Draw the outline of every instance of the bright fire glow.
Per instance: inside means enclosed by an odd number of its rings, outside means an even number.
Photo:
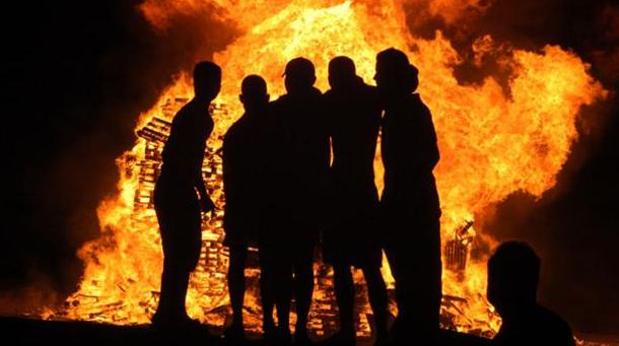
[[[202,6],[213,6],[219,16],[235,22],[243,34],[224,50],[215,54],[214,60],[223,67],[224,79],[220,101],[228,106],[231,115],[216,118],[216,131],[208,146],[219,147],[217,137],[242,113],[237,98],[241,79],[248,74],[260,74],[268,81],[271,95],[280,95],[284,92],[282,76],[284,64],[291,58],[303,55],[316,63],[319,89],[327,89],[326,67],[329,60],[338,55],[348,55],[355,60],[360,75],[372,85],[376,52],[392,46],[407,51],[412,62],[419,67],[421,83],[419,92],[432,111],[441,151],[441,162],[435,171],[443,210],[442,231],[443,243],[453,239],[455,231],[471,220],[477,221],[485,209],[498,203],[516,191],[523,191],[537,197],[554,186],[556,176],[569,155],[571,145],[578,137],[575,125],[581,107],[605,96],[603,88],[588,75],[588,67],[576,54],[549,45],[540,52],[514,51],[500,62],[512,70],[508,95],[491,75],[479,85],[460,85],[454,76],[453,66],[462,59],[440,31],[433,40],[420,39],[407,31],[402,3],[391,1],[272,1],[178,0],[165,2],[150,0],[140,8],[153,25],[164,31],[168,18],[179,12],[188,14]],[[79,253],[86,265],[83,280],[76,295],[82,304],[70,307],[68,317],[124,324],[148,322],[156,304],[156,293],[159,289],[162,257],[156,221],[152,210],[133,210],[134,197],[138,184],[138,167],[126,158],[140,158],[144,151],[144,140],[137,140],[135,147],[118,161],[121,174],[118,194],[102,202],[98,210],[103,233],[101,238],[84,246]],[[485,299],[485,259],[469,259],[464,275],[444,270],[443,293],[468,299],[462,329],[496,330],[499,322]],[[221,303],[222,297],[207,294],[198,274],[194,275],[186,305],[191,315],[209,323],[223,323],[207,314],[208,308]],[[154,116],[162,117],[161,109],[168,101],[177,97],[191,98],[191,90],[186,77],[182,76],[161,95],[159,103],[141,116],[140,127]],[[470,229],[477,241],[492,245],[492,230]],[[451,1],[436,1],[436,8],[448,7]],[[492,39],[485,36],[486,50],[492,50]],[[381,177],[381,166],[377,165],[377,176]]]

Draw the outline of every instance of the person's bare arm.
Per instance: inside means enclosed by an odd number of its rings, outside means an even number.
[[[437,142],[437,135],[433,124],[431,112],[424,105],[421,109],[419,126],[421,126],[419,143],[418,147],[420,151],[419,155],[420,159],[418,170],[425,172],[432,172],[435,167],[438,163],[440,159],[440,154]]]
[[[203,212],[209,212],[213,210],[215,206],[210,197],[206,189],[204,181],[200,172],[195,179],[195,184],[194,182],[195,187],[198,191],[200,199],[200,205]]]
[[[192,155],[195,155],[194,165],[193,169],[194,175],[194,186],[197,190],[199,195],[200,201],[200,205],[203,212],[209,212],[216,208],[210,197],[206,189],[205,183],[203,179],[202,170],[203,158],[204,160],[205,144],[201,141],[203,140],[201,136],[197,134],[191,134],[193,135],[189,138],[196,139],[201,142],[193,143],[192,147],[194,151]],[[198,127],[190,129],[196,131]]]

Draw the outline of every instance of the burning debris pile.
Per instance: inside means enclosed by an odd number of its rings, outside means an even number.
[[[492,334],[501,324],[485,298],[486,279],[485,266],[488,250],[495,244],[490,230],[479,229],[486,211],[517,191],[538,197],[555,185],[556,176],[569,156],[572,143],[579,138],[576,124],[582,107],[603,98],[606,92],[588,73],[589,67],[575,54],[555,46],[547,46],[536,52],[505,48],[507,44],[495,43],[489,35],[483,38],[483,49],[475,51],[476,58],[498,55],[497,63],[510,74],[507,79],[490,74],[477,84],[461,84],[454,75],[454,69],[464,58],[439,31],[432,39],[423,39],[408,31],[404,5],[398,1],[297,0],[266,2],[233,1],[203,1],[222,10],[219,14],[237,24],[240,34],[225,50],[215,53],[213,60],[223,68],[223,85],[217,107],[213,111],[215,126],[203,167],[208,188],[219,209],[214,215],[204,220],[203,231],[204,252],[200,268],[192,276],[186,304],[190,316],[214,325],[223,325],[228,315],[225,273],[228,253],[221,245],[223,196],[220,158],[214,148],[220,148],[221,136],[241,112],[238,96],[240,82],[247,74],[259,74],[265,78],[274,97],[283,93],[282,70],[288,60],[303,55],[317,66],[317,88],[327,90],[326,67],[330,59],[339,55],[348,55],[356,62],[359,75],[368,83],[372,80],[376,52],[391,46],[403,49],[419,68],[422,81],[419,92],[432,111],[442,158],[435,171],[442,209],[441,230],[444,253],[442,324],[446,327],[468,332]],[[85,264],[84,276],[77,292],[69,298],[66,311],[55,314],[68,318],[125,324],[148,323],[156,305],[162,266],[161,247],[156,219],[152,206],[152,191],[159,167],[160,153],[173,115],[192,94],[187,77],[182,73],[162,94],[157,105],[140,115],[136,145],[117,160],[120,176],[117,193],[101,202],[98,212],[102,233],[100,238],[85,245],[78,254]],[[329,271],[319,265],[310,323],[314,329],[326,333],[333,327],[335,313]],[[140,8],[148,21],[159,30],[164,30],[168,19],[190,12],[203,5],[202,1],[165,2],[149,0]],[[255,288],[246,296],[249,329],[259,325],[257,269],[248,269],[249,287]],[[369,334],[367,302],[361,302],[358,317],[359,331]],[[382,165],[376,165],[377,185],[381,185]],[[476,243],[483,246],[472,256]]]
[[[223,179],[222,162],[219,150],[209,145],[206,150],[202,171],[207,188],[218,208],[213,214],[204,214],[202,226],[202,251],[199,264],[192,277],[192,286],[212,299],[211,306],[203,306],[203,313],[214,321],[226,321],[231,315],[228,298],[226,277],[229,261],[229,251],[224,245],[223,216],[224,196],[221,192]],[[125,156],[126,163],[133,162],[137,176],[137,185],[133,202],[133,222],[145,225],[157,225],[153,200],[155,184],[160,172],[162,160],[162,151],[171,129],[171,122],[165,119],[172,119],[174,115],[188,99],[177,97],[166,102],[162,108],[162,117],[154,117],[143,127],[136,132],[144,148],[141,156]],[[321,264],[316,266],[316,297],[310,318],[309,327],[316,336],[329,335],[337,330],[337,313],[334,294],[332,273],[327,266]],[[85,295],[77,294],[67,301],[67,308],[78,307],[84,311],[88,311],[88,319],[98,320],[100,316],[113,315],[114,322],[121,323],[128,321],[123,317],[124,301],[107,302],[104,296]],[[259,274],[256,249],[250,249],[249,267],[246,271],[249,301],[258,300]],[[248,330],[257,332],[261,331],[261,315],[260,304],[246,305],[247,325]],[[358,336],[367,337],[371,335],[370,324],[364,310],[357,313]],[[152,295],[140,303],[146,313],[152,314],[157,305],[159,291],[152,291]],[[226,114],[226,108],[222,105],[216,105],[210,111],[217,118]],[[361,291],[357,300],[363,300],[365,291]],[[221,137],[213,142],[220,143]]]
[[[453,239],[447,240],[444,251],[446,260],[446,267],[461,276],[465,273],[467,260],[469,252],[469,249],[475,236],[469,232],[473,225],[473,221],[469,221],[455,232]]]
[[[223,244],[224,235],[223,226],[223,209],[224,203],[222,162],[218,146],[221,142],[221,135],[207,147],[202,170],[207,187],[218,208],[211,214],[204,214],[202,226],[202,251],[199,264],[192,277],[192,287],[210,299],[210,305],[201,306],[203,316],[212,323],[226,323],[231,314],[227,292],[226,276],[229,260],[229,251]],[[152,227],[157,225],[153,200],[155,184],[160,172],[162,150],[170,131],[172,117],[188,99],[181,97],[176,97],[165,102],[161,109],[161,117],[155,116],[143,127],[135,131],[144,150],[138,155],[127,155],[123,158],[127,167],[133,167],[132,171],[127,173],[137,175],[137,184],[133,200],[132,222],[136,225]],[[318,261],[315,266],[316,277],[314,299],[309,321],[309,328],[314,335],[320,337],[329,335],[338,330],[338,317],[333,286],[333,273],[330,267]],[[67,301],[68,310],[54,317],[70,317],[70,310],[79,308],[91,320],[107,320],[110,315],[114,323],[125,323],[130,321],[125,313],[126,306],[123,300],[109,302],[106,296],[76,294]],[[249,267],[246,271],[248,286],[247,300],[256,303],[246,305],[247,326],[248,331],[260,332],[262,312],[258,303],[259,272],[256,249],[250,249]],[[372,335],[371,323],[372,315],[361,273],[356,272],[356,321],[358,337],[368,337]],[[457,326],[458,321],[466,319],[465,313],[467,300],[461,297],[445,296],[443,303],[442,323],[444,328],[455,329],[476,325],[471,320],[467,326]],[[458,239],[448,243],[458,253],[453,260],[457,262],[457,268],[452,268],[463,274],[466,264],[467,245],[461,242],[466,230],[473,225],[470,221],[458,233]],[[138,303],[147,315],[153,314],[157,305],[159,292],[154,290]],[[214,117],[226,116],[226,106],[219,104],[210,109]],[[472,332],[483,335],[484,329],[479,329]],[[390,296],[394,296],[393,286],[390,286]],[[396,310],[392,298],[392,310]]]
[[[226,281],[229,254],[228,249],[223,246],[223,212],[224,198],[222,186],[223,181],[222,160],[218,152],[210,145],[206,150],[202,173],[210,193],[218,208],[212,213],[204,215],[202,223],[202,252],[200,258],[200,263],[192,277],[192,286],[208,297],[211,303],[204,307],[204,314],[214,313],[216,321],[226,316],[221,313],[228,304]],[[155,117],[136,133],[139,138],[143,151],[132,155],[126,155],[122,158],[124,166],[132,168],[125,173],[134,177],[136,183],[131,220],[132,226],[149,228],[157,225],[153,199],[155,184],[159,174],[162,161],[162,150],[171,130],[171,120],[175,114],[189,99],[181,97],[176,97],[167,101],[161,108],[162,117]],[[102,296],[76,294],[67,301],[68,306],[88,311],[88,319],[98,320],[101,315],[114,316],[113,321],[118,323],[129,322],[129,317],[122,312],[127,308],[122,300],[110,303]],[[153,290],[150,296],[145,296],[139,304],[147,315],[153,315],[160,292]],[[216,105],[211,111],[216,116],[225,116],[226,108]]]

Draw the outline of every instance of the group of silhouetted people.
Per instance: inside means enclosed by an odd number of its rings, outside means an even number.
[[[305,58],[292,59],[284,68],[286,94],[271,102],[266,81],[255,74],[242,80],[240,99],[246,112],[229,128],[224,138],[223,155],[225,244],[230,250],[228,282],[233,319],[223,336],[235,345],[244,341],[243,311],[245,288],[245,265],[249,247],[258,247],[264,339],[269,345],[310,344],[307,327],[314,282],[314,251],[320,241],[324,260],[333,267],[334,285],[341,329],[326,342],[336,345],[355,345],[353,268],[361,268],[367,285],[377,345],[434,345],[439,343],[439,316],[441,301],[441,275],[440,206],[433,171],[439,160],[437,139],[430,111],[416,92],[419,82],[417,69],[403,52],[392,48],[378,53],[376,63],[375,87],[368,85],[356,74],[354,62],[345,56],[335,57],[328,65],[330,90],[323,94],[314,85],[316,80],[314,64]],[[155,205],[161,233],[164,261],[159,307],[153,318],[154,325],[180,329],[199,324],[187,316],[185,304],[189,275],[196,267],[201,247],[201,213],[213,210],[214,206],[205,188],[201,171],[206,141],[214,126],[208,109],[220,90],[221,69],[211,62],[200,62],[194,69],[195,98],[182,108],[173,120],[172,131],[163,151],[163,164],[155,191]],[[504,318],[503,328],[497,337],[497,344],[506,345],[522,335],[522,325],[509,322],[525,317],[537,326],[551,324],[564,332],[565,344],[571,335],[569,328],[535,303],[539,260],[531,259],[526,246],[515,244],[500,248],[489,264],[489,298]],[[388,328],[388,296],[381,270],[383,250],[386,254],[395,282],[398,313],[392,327]],[[384,191],[380,199],[374,181],[374,159],[380,131],[384,172]],[[521,286],[507,284],[524,258],[528,266],[517,273]],[[290,331],[289,317],[293,299],[297,318],[293,336]]]

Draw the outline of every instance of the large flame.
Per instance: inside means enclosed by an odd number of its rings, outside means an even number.
[[[606,94],[603,88],[588,75],[588,66],[573,53],[554,46],[547,46],[540,52],[513,50],[503,56],[500,63],[512,71],[507,90],[491,75],[478,85],[460,85],[454,75],[453,68],[462,58],[439,31],[433,40],[418,39],[406,29],[403,4],[395,1],[358,1],[326,0],[272,1],[178,0],[165,2],[152,0],[144,3],[140,9],[153,25],[164,31],[168,19],[177,12],[189,13],[203,6],[211,6],[218,15],[235,22],[243,34],[223,51],[215,54],[214,59],[224,70],[223,87],[219,102],[226,104],[230,112],[215,119],[217,126],[210,147],[220,146],[217,139],[242,111],[237,100],[240,82],[246,74],[260,74],[268,81],[271,95],[281,95],[284,91],[281,74],[286,61],[297,56],[306,56],[317,66],[318,88],[327,89],[326,67],[329,60],[338,55],[348,55],[355,60],[359,73],[368,83],[372,83],[376,52],[392,46],[406,51],[420,70],[420,94],[432,111],[442,157],[436,173],[443,212],[441,232],[444,243],[453,239],[457,230],[468,221],[477,220],[486,208],[500,202],[517,190],[538,196],[554,186],[556,176],[570,153],[570,145],[579,137],[575,125],[581,107],[592,103]],[[156,221],[152,209],[134,209],[135,194],[139,184],[136,163],[143,155],[146,143],[138,139],[134,148],[118,160],[121,176],[118,195],[103,201],[98,211],[103,234],[100,239],[86,245],[79,253],[86,266],[83,280],[72,301],[81,301],[69,309],[68,317],[126,324],[148,322],[154,308],[159,287],[162,258]],[[499,322],[485,298],[485,258],[469,258],[464,273],[444,270],[444,293],[468,299],[460,325],[462,329],[496,330]],[[191,315],[212,323],[222,323],[209,317],[208,308],[220,303],[222,298],[208,293],[207,286],[198,273],[193,277],[187,303]],[[181,76],[161,97],[157,105],[141,116],[140,126],[156,116],[172,116],[177,107],[172,100],[192,97],[187,77]],[[433,10],[457,16],[457,1],[433,1]],[[492,230],[471,229],[467,231],[479,241],[492,245]],[[491,52],[494,46],[491,37],[483,37],[479,54]],[[382,167],[377,163],[377,177],[382,176]],[[479,1],[468,0],[469,4],[478,5]]]

